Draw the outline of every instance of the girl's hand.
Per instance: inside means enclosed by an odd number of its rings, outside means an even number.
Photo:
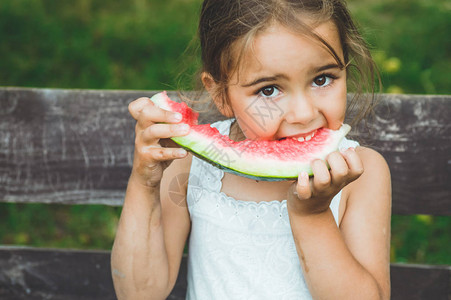
[[[166,139],[176,136],[182,136],[189,133],[189,126],[186,124],[178,124],[182,118],[180,114],[164,110],[158,107],[147,97],[143,97],[134,101],[129,104],[129,111],[133,118],[137,121],[135,129],[135,146],[132,178],[142,184],[149,187],[154,187],[158,186],[161,180],[164,169],[168,166],[173,159],[186,157],[187,153],[185,149],[179,148],[162,147],[161,142],[166,141],[165,145],[169,145],[168,140],[159,140]],[[177,145],[173,142],[172,145]]]
[[[330,154],[326,159],[331,169],[328,169],[325,161],[320,160],[316,160],[312,162],[313,179],[309,179],[308,173],[301,173],[298,178],[298,181],[293,184],[288,194],[288,210],[299,215],[308,215],[317,214],[326,211],[329,207],[331,201],[336,194],[344,187],[361,176],[363,172],[363,163],[353,147],[341,153],[337,151]]]

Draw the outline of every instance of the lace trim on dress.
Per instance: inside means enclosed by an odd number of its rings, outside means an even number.
[[[229,196],[220,191],[222,184],[223,171],[212,166],[205,162],[198,160],[193,167],[198,168],[195,173],[206,175],[200,180],[190,176],[190,187],[188,191],[188,206],[191,214],[195,214],[198,217],[206,219],[215,224],[222,227],[226,227],[232,230],[249,231],[256,233],[262,232],[266,234],[272,231],[276,232],[285,231],[291,234],[287,208],[286,200],[281,201],[275,200],[267,202],[265,201],[259,202],[239,200]],[[217,169],[212,171],[211,168]],[[206,167],[210,170],[205,170]],[[198,183],[193,183],[198,180]]]

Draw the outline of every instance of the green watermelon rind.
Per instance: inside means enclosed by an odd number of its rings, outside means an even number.
[[[192,131],[186,136],[173,137],[172,140],[185,149],[191,152],[197,157],[227,172],[238,175],[257,180],[273,181],[290,180],[296,179],[299,173],[306,171],[311,177],[313,174],[310,164],[315,159],[325,160],[328,155],[337,150],[341,141],[351,129],[349,125],[343,124],[339,130],[334,131],[330,131],[329,142],[321,150],[310,157],[308,161],[287,161],[276,160],[270,161],[266,158],[246,157],[246,151],[239,152],[231,147],[218,147],[209,139],[195,131]],[[166,102],[168,98],[165,93],[158,93],[150,99],[159,107],[166,110],[171,110],[170,106]]]
[[[330,132],[329,143],[307,161],[293,161],[269,160],[265,158],[246,157],[246,152],[239,153],[231,147],[216,148],[210,141],[205,142],[205,137],[196,137],[197,133],[191,134],[187,136],[176,137],[172,138],[176,143],[194,153],[199,157],[227,171],[232,171],[250,178],[262,180],[281,180],[296,179],[299,173],[305,171],[311,176],[313,174],[310,163],[315,159],[325,160],[330,153],[337,150],[341,141],[350,129],[350,125],[344,124],[339,130]]]

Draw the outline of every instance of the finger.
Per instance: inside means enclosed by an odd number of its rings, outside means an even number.
[[[344,182],[345,182],[349,173],[349,168],[347,163],[343,155],[338,152],[334,152],[330,154],[329,154],[327,158],[327,161],[330,167],[330,171],[332,184],[336,185],[340,185]]]
[[[129,112],[135,120],[137,120],[139,115],[139,114],[145,106],[151,102],[150,98],[146,97],[141,97],[131,102],[128,107]]]
[[[155,161],[163,161],[172,160],[178,158],[182,158],[186,156],[187,155],[187,151],[185,149],[181,148],[166,148],[155,146],[148,146],[144,148],[145,155],[146,154],[151,159]]]
[[[328,167],[327,166],[325,162],[325,161],[317,159],[312,162],[313,180],[313,191],[320,191],[330,186],[331,182],[331,178]]]
[[[158,122],[169,123],[176,123],[181,121],[182,117],[180,113],[173,112],[162,109],[158,107],[152,103],[148,103],[150,104],[145,105],[139,114],[137,120],[137,124],[138,128],[142,128],[143,129],[153,124]]]
[[[187,124],[180,123],[182,124],[155,124],[148,127],[142,132],[142,140],[144,143],[153,144],[160,139],[169,138],[177,136],[183,136],[189,133],[190,128],[191,127]]]
[[[363,163],[359,156],[354,148],[349,148],[343,152],[343,156],[346,161],[347,164],[349,169],[349,175],[348,175],[351,180],[354,180],[358,178],[362,174],[364,170]]]
[[[298,181],[296,185],[296,193],[299,199],[308,199],[312,196],[312,192],[310,186],[309,176],[307,172],[301,172],[298,176]]]

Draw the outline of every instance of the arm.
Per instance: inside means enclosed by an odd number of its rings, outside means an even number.
[[[389,267],[391,192],[390,175],[387,165],[382,157],[374,151],[359,147],[356,152],[348,150],[341,155],[337,152],[328,158],[331,169],[328,180],[324,170],[325,166],[316,162],[317,166],[312,166],[316,177],[310,182],[300,179],[296,187],[299,198],[289,200],[289,214],[294,238],[307,284],[314,298],[323,299],[389,299],[390,295]],[[344,186],[341,202],[346,200],[346,209],[338,229],[329,207],[332,197]],[[338,156],[344,157],[341,161]]]
[[[167,165],[173,160],[185,156],[178,156],[175,149],[161,147],[159,139],[178,134],[176,125],[162,124],[155,124],[154,122],[171,122],[168,113],[156,108],[148,98],[140,98],[130,105],[129,110],[133,117],[137,119],[134,160],[132,173],[129,180],[123,207],[112,251],[111,262],[113,281],[118,299],[165,299],[172,289],[176,279],[183,250],[189,230],[189,220],[186,207],[176,205],[169,200],[168,180],[176,174],[185,170],[190,164],[189,156],[181,160],[176,160],[166,169]]]

